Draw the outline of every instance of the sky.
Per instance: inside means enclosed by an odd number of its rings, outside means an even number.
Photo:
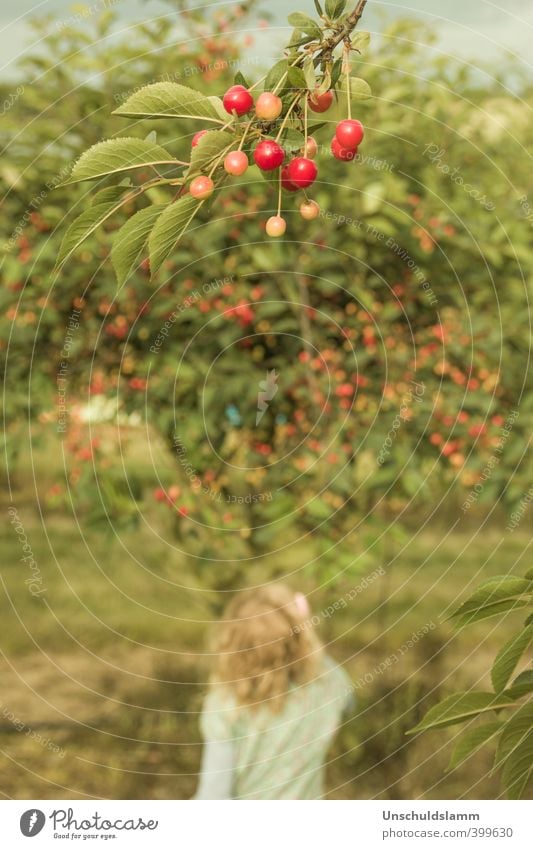
[[[439,34],[439,49],[468,61],[498,61],[504,48],[518,54],[525,67],[531,68],[531,42],[533,34],[533,0],[508,0],[497,3],[486,0],[396,0],[369,0],[364,16],[364,27],[377,34],[383,27],[383,21],[400,16],[414,17],[433,24]],[[69,0],[0,0],[0,72],[4,80],[13,74],[14,61],[31,45],[31,34],[27,24],[29,17],[45,13],[52,14],[59,21],[67,19],[78,12],[82,4],[74,4]],[[137,21],[143,21],[160,14],[171,14],[171,7],[161,0],[111,0],[122,25],[126,27]],[[264,4],[274,16],[273,24],[284,25],[289,11],[314,11],[311,0],[269,0]],[[258,41],[258,49],[267,59],[274,48],[277,34],[281,45],[283,41],[282,31],[274,29],[267,38],[264,34]],[[231,5],[235,0],[190,0],[196,5]],[[106,0],[87,0],[85,6],[91,8],[105,5]]]

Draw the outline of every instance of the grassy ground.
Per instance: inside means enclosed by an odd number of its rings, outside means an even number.
[[[0,792],[8,798],[188,798],[194,791],[201,750],[197,717],[205,690],[206,664],[196,654],[204,647],[213,613],[213,594],[202,588],[203,577],[168,544],[154,533],[159,515],[150,516],[151,524],[113,538],[57,513],[40,516],[32,502],[31,492],[24,488],[14,499],[47,592],[35,599],[24,582],[28,575],[18,540],[8,520],[3,527],[0,725]],[[411,536],[408,546],[393,553],[385,574],[331,616],[323,617],[319,632],[335,658],[343,663],[354,681],[367,677],[358,689],[359,711],[342,729],[330,753],[327,775],[330,798],[495,798],[499,793],[498,779],[489,776],[490,751],[473,756],[461,769],[445,773],[456,732],[454,728],[412,739],[404,736],[429,706],[448,692],[486,683],[492,659],[512,623],[497,620],[456,633],[444,619],[447,611],[483,577],[510,571],[519,574],[531,564],[526,555],[530,539],[525,529],[512,535],[496,528],[448,533],[442,525]],[[354,591],[365,574],[346,574],[334,590],[316,586],[314,579],[298,578],[298,587],[309,592],[315,612]],[[402,644],[421,628],[428,633],[402,654]],[[254,575],[261,575],[261,564],[255,565]],[[377,668],[388,661],[386,672]]]

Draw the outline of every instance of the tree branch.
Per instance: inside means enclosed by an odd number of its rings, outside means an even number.
[[[352,13],[348,17],[340,29],[335,32],[324,41],[324,45],[318,55],[322,59],[327,59],[331,58],[334,49],[342,42],[349,38],[361,18],[368,0],[360,0]]]

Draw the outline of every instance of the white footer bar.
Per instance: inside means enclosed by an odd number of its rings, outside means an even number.
[[[0,829],[2,847],[31,846],[36,848],[76,844],[88,846],[145,847],[200,849],[325,849],[373,849],[379,847],[422,849],[442,847],[497,849],[530,849],[533,845],[532,802],[490,801],[457,802],[451,801],[409,802],[349,801],[214,802],[137,800],[133,801],[0,801]]]

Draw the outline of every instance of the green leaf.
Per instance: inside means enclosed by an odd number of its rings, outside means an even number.
[[[459,723],[489,711],[512,706],[514,702],[503,694],[497,695],[485,692],[461,692],[449,696],[428,711],[423,720],[414,728],[407,732],[409,735],[426,730],[445,727]]]
[[[130,117],[160,118],[164,117],[181,118],[195,118],[222,124],[226,122],[224,116],[228,117],[219,98],[208,97],[194,90],[180,84],[171,82],[159,82],[144,87],[130,96],[113,114]]]
[[[231,147],[237,144],[235,137],[229,133],[217,130],[213,130],[208,132],[201,137],[197,145],[192,149],[191,156],[191,165],[188,173],[191,174],[201,171],[217,157],[221,155],[225,150],[229,151]]]
[[[275,89],[286,74],[288,70],[288,59],[284,59],[279,61],[271,68],[266,77],[264,85],[264,91],[271,91]]]
[[[237,71],[234,77],[234,84],[238,85],[242,85],[246,88],[250,88],[249,84],[244,76],[241,71]]]
[[[282,146],[287,154],[292,153],[299,150],[303,147],[305,139],[304,134],[299,130],[288,128],[282,133]]]
[[[342,73],[343,59],[339,57],[333,64],[331,72],[331,85],[335,88]]]
[[[521,631],[505,644],[499,652],[494,662],[491,673],[491,677],[494,689],[497,693],[504,690],[522,655],[527,647],[533,639],[533,625],[531,625]]]
[[[291,86],[295,88],[299,88],[306,89],[307,85],[306,79],[304,73],[301,68],[295,67],[289,67],[287,74],[287,78]]]
[[[533,774],[533,730],[531,730],[509,755],[502,771],[502,783],[506,791],[506,794],[509,799],[518,800],[522,798],[529,782]]]
[[[317,12],[319,16],[322,16],[323,14],[323,10],[319,1],[320,0],[314,0],[314,4]]]
[[[307,57],[303,63],[303,72],[305,80],[306,86],[310,91],[314,90],[316,82],[316,77],[315,72],[314,63],[311,57]]]
[[[125,191],[124,187],[110,187],[99,194],[98,200],[73,221],[66,231],[59,250],[55,268],[57,270],[96,229],[131,197],[131,192]]]
[[[288,21],[290,25],[301,30],[306,33],[315,37],[320,38],[321,32],[319,25],[313,20],[305,14],[300,12],[296,12],[288,15]]]
[[[533,692],[533,669],[528,669],[519,674],[516,679],[512,682],[511,686],[505,692],[505,694],[514,699],[519,699],[526,695],[528,695]]]
[[[119,285],[123,284],[131,272],[137,265],[140,254],[146,244],[149,235],[154,226],[157,219],[168,204],[157,204],[145,208],[134,214],[118,232],[115,236],[111,253],[111,261],[115,271]]]
[[[159,217],[149,237],[149,250],[150,262],[152,277],[156,274],[165,260],[181,237],[203,202],[189,196],[178,199],[167,207],[167,208]]]
[[[350,99],[359,101],[369,99],[372,95],[371,89],[368,83],[360,77],[350,76]],[[341,78],[339,89],[343,92],[344,96],[346,95],[346,77]]]
[[[171,154],[160,146],[150,141],[136,138],[118,138],[98,143],[83,153],[74,165],[70,177],[62,184],[65,185],[86,180],[93,180],[108,175],[122,172],[132,169],[145,167],[156,164],[163,164],[175,162]]]
[[[342,15],[347,4],[347,0],[326,0],[325,7],[326,14],[330,19],[335,20]]]
[[[365,49],[369,46],[371,39],[370,33],[365,31],[358,31],[351,37],[351,43],[352,47],[360,52],[364,52]]]
[[[468,600],[464,602],[458,610],[453,613],[451,618],[455,618],[460,626],[468,624],[475,621],[479,621],[504,612],[526,606],[531,603],[532,593],[532,582],[524,578],[505,575],[492,578],[480,585]]]
[[[457,765],[476,752],[499,732],[503,726],[501,722],[494,720],[481,725],[477,725],[464,734],[457,744],[453,752],[448,768],[449,771],[457,766]]]
[[[495,768],[499,767],[522,741],[524,740],[533,727],[533,701],[525,703],[505,724],[500,737],[495,759]]]

